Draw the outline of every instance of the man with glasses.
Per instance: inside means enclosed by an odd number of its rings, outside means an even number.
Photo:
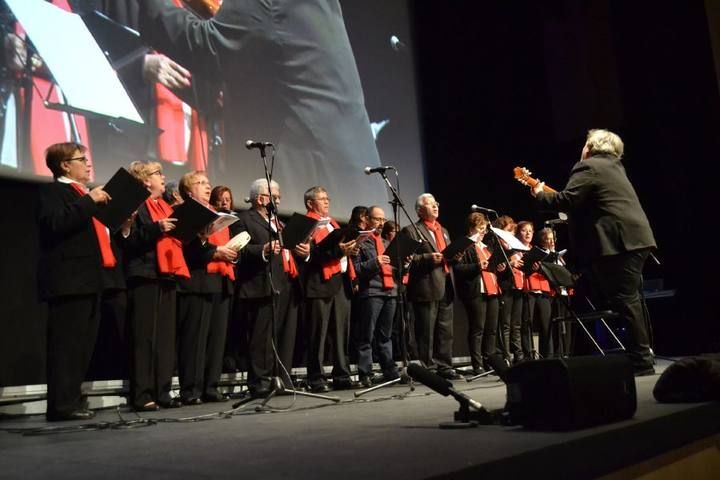
[[[434,370],[440,375],[448,379],[461,378],[452,368],[453,322],[453,310],[454,288],[449,263],[441,253],[450,242],[450,238],[446,229],[442,227],[438,221],[439,213],[439,204],[431,194],[423,193],[417,198],[415,206],[419,221],[412,226],[405,227],[403,231],[414,239],[422,241],[422,245],[412,257],[409,273],[407,292],[414,316],[416,341],[420,359],[427,368]]]
[[[319,185],[305,191],[304,199],[307,210],[307,216],[316,220],[329,219],[327,225],[316,229],[311,236],[310,248],[307,255],[300,254],[300,262],[305,268],[304,283],[307,308],[308,334],[308,353],[307,370],[308,382],[312,391],[318,393],[329,391],[323,371],[327,333],[331,333],[334,347],[333,386],[335,390],[352,388],[347,354],[348,332],[350,312],[351,282],[355,278],[354,266],[347,258],[357,254],[356,240],[346,241],[332,237],[323,242],[332,232],[339,228],[338,222],[329,217],[330,199],[326,190]]]
[[[252,397],[264,397],[269,394],[275,358],[272,342],[273,312],[275,316],[276,349],[281,362],[287,371],[291,371],[301,294],[297,266],[291,252],[281,247],[279,235],[284,226],[271,211],[269,207],[271,195],[277,207],[281,199],[279,185],[273,180],[269,190],[266,178],[254,180],[251,185],[249,195],[251,208],[238,214],[237,231],[247,231],[252,239],[240,253],[239,267],[237,271],[236,284],[237,314],[242,315],[241,324],[250,326],[249,353],[249,387]],[[295,250],[298,255],[307,254],[307,245],[302,245]],[[290,379],[281,377],[289,385]]]
[[[373,230],[373,234],[359,245],[359,253],[352,259],[358,279],[358,290],[354,296],[358,303],[352,321],[357,324],[356,341],[358,353],[358,370],[361,384],[366,387],[372,386],[373,338],[375,338],[378,351],[376,352],[383,374],[383,381],[389,381],[398,377],[397,367],[393,360],[393,356],[391,336],[397,301],[397,283],[390,262],[390,257],[384,252],[390,242],[380,237],[381,231],[386,217],[381,207],[373,206],[368,209],[369,226]]]

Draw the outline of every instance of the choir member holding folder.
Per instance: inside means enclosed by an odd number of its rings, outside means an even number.
[[[40,235],[41,257],[39,267],[40,296],[48,302],[47,353],[47,419],[52,421],[93,418],[93,413],[83,407],[81,388],[92,355],[98,328],[101,302],[109,279],[122,277],[119,264],[118,251],[108,229],[94,217],[99,211],[99,206],[108,203],[111,199],[101,186],[88,190],[86,184],[90,179],[91,168],[85,146],[75,143],[52,144],[46,151],[46,164],[52,173],[55,181],[40,187],[37,219]],[[124,286],[120,278],[118,286]]]
[[[230,239],[229,230],[226,226],[214,232],[204,229],[183,245],[183,250],[190,272],[190,278],[182,278],[179,283],[178,308],[178,329],[179,351],[178,360],[181,399],[184,404],[196,405],[205,402],[225,401],[226,397],[217,390],[221,374],[227,325],[234,285],[235,275],[233,262],[237,259],[237,252],[226,245]],[[209,208],[211,185],[205,173],[200,170],[184,174],[180,181],[179,190],[186,203],[192,199]]]
[[[501,292],[496,273],[497,269],[502,270],[506,268],[504,263],[494,266],[495,271],[490,270],[489,261],[491,253],[483,241],[489,222],[483,213],[474,212],[467,217],[466,222],[467,234],[477,239],[475,245],[465,251],[459,262],[453,266],[455,275],[457,293],[466,309],[469,323],[468,344],[474,375],[483,373],[489,357],[495,354],[497,349],[497,340],[496,336],[499,312],[499,296]]]
[[[173,210],[161,197],[165,189],[165,181],[160,164],[155,162],[146,163],[137,161],[132,163],[129,168],[130,173],[149,189],[151,195],[139,208],[126,242],[127,273],[129,290],[131,351],[130,402],[135,409],[141,411],[153,411],[160,407],[171,408],[181,406],[180,401],[171,397],[170,391],[175,362],[176,302],[177,279],[188,279],[190,274],[184,257],[181,242],[168,234],[175,228],[176,219],[172,218]]]

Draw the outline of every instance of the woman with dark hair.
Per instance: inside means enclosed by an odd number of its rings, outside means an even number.
[[[131,368],[130,383],[130,403],[137,411],[153,411],[160,407],[175,408],[182,404],[170,394],[175,363],[176,293],[178,279],[189,278],[189,273],[180,241],[167,234],[175,228],[175,220],[172,216],[172,209],[162,198],[165,187],[161,164],[154,162],[148,163],[137,161],[129,165],[129,172],[150,191],[150,197],[139,207],[130,233],[125,242],[126,249],[130,307]]]
[[[232,192],[230,188],[225,186],[220,185],[213,188],[211,191],[209,202],[212,207],[219,211],[230,213],[234,210],[234,204]]]
[[[83,407],[81,385],[87,372],[98,330],[101,303],[104,299],[106,288],[112,283],[124,289],[119,253],[107,228],[94,217],[99,211],[98,206],[112,200],[101,185],[90,190],[86,187],[92,171],[86,147],[77,143],[69,142],[51,145],[46,151],[46,164],[56,181],[40,186],[37,219],[40,237],[41,256],[39,266],[40,297],[48,303],[47,333],[47,419],[51,421],[93,418],[94,413]]]

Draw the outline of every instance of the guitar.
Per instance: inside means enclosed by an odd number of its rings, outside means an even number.
[[[540,182],[536,179],[530,176],[532,172],[524,167],[515,167],[513,170],[515,179],[524,185],[529,186],[534,188]],[[549,186],[545,185],[542,190],[547,193],[557,193],[557,191]]]

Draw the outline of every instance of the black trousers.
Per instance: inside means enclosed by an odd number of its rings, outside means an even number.
[[[445,370],[452,368],[453,326],[453,303],[449,300],[450,296],[447,290],[444,298],[436,302],[411,302],[414,319],[414,327],[419,359],[427,368]],[[452,288],[447,284],[451,283],[446,281],[446,290]]]
[[[186,401],[207,395],[214,396],[217,392],[217,388],[222,370],[222,362],[224,351],[228,317],[230,313],[231,297],[220,293],[195,294],[179,293],[178,298],[178,367],[181,399]]]
[[[52,299],[48,302],[47,345],[47,414],[52,415],[69,413],[82,407],[82,398],[81,385],[86,375],[96,339],[100,315],[100,294],[65,296]]]
[[[551,300],[549,295],[541,293],[529,293],[527,296],[527,328],[525,331],[528,336],[528,346],[532,347],[532,332],[533,326],[537,326],[539,337],[538,353],[545,358],[553,357],[554,353],[551,331]]]
[[[103,291],[100,302],[100,315],[99,328],[92,358],[90,362],[87,378],[93,380],[122,379],[128,378],[130,359],[127,313],[127,290],[116,289]]]
[[[130,279],[129,294],[129,309],[131,348],[131,374],[130,379],[131,403],[138,408],[151,401],[166,403],[171,399],[170,393],[175,365],[176,323],[176,284],[172,280]]]
[[[597,288],[605,305],[620,315],[621,321],[625,322],[628,328],[628,335],[626,347],[636,370],[642,370],[653,366],[653,357],[650,350],[648,329],[640,293],[642,282],[642,268],[649,254],[648,248],[615,255],[600,257],[593,262],[592,269],[594,284]]]
[[[463,303],[467,312],[468,322],[469,326],[468,331],[468,344],[472,367],[476,370],[484,367],[487,358],[496,353],[497,349],[497,332],[499,309],[499,301],[497,296],[489,296],[481,295],[477,297],[469,299],[464,299]]]
[[[500,308],[499,319],[499,331],[502,339],[503,357],[509,361],[514,357],[515,361],[523,360],[524,356],[521,339],[521,330],[523,310],[523,294],[522,290],[514,289],[507,289],[501,297],[502,301]]]
[[[349,332],[350,300],[344,288],[330,298],[307,298],[308,351],[307,368],[308,383],[312,386],[323,384],[325,380],[323,369],[325,357],[325,346],[328,335],[334,348],[332,377],[336,380],[349,380],[350,372],[347,355],[348,338]]]

